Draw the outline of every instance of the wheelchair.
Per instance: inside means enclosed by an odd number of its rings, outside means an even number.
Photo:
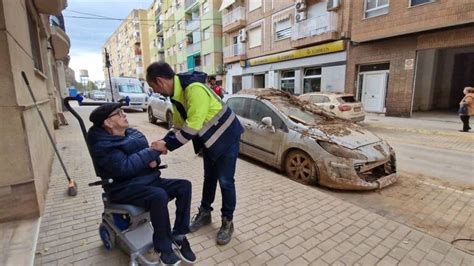
[[[99,226],[99,234],[104,246],[108,251],[118,247],[130,256],[130,265],[159,265],[159,261],[149,261],[145,256],[146,253],[153,249],[153,243],[152,238],[153,232],[153,228],[150,221],[149,212],[142,208],[133,205],[117,204],[111,203],[108,199],[106,192],[102,193],[102,200],[104,204],[104,210],[102,214],[102,221]],[[78,121],[80,125],[82,133],[90,154],[90,147],[87,141],[87,132],[83,120],[75,110],[70,105],[69,101],[77,101],[80,106],[89,105],[100,105],[106,102],[84,102],[82,97],[79,95],[75,97],[66,97],[64,100],[64,105]],[[90,183],[89,186],[106,185],[114,182],[112,179]],[[119,101],[124,105],[128,105],[129,101],[128,97]],[[161,165],[157,168],[162,169],[167,167],[166,165]],[[94,169],[96,173],[98,172],[94,163]]]

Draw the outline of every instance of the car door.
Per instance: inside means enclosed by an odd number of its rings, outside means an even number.
[[[246,129],[245,137],[243,140],[247,146],[247,153],[251,156],[268,164],[275,165],[278,157],[282,149],[282,144],[285,138],[287,130],[286,131],[286,126],[281,118],[265,103],[256,99],[248,99],[249,103],[248,108],[249,111],[247,119],[243,122]],[[262,123],[263,117],[271,117],[273,127],[269,127]]]
[[[226,101],[226,105],[237,115],[239,120],[243,127],[248,121],[248,107],[246,107],[249,103],[246,98],[242,97],[231,97]],[[247,135],[247,130],[242,134],[240,144],[240,153],[248,155],[247,151],[248,149],[247,145],[244,143],[246,143]]]
[[[154,115],[159,119],[163,121],[166,120],[166,116],[167,98],[162,95],[158,93],[155,93],[155,102],[156,102],[155,106]]]

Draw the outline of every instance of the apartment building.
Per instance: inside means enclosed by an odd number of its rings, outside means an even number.
[[[396,116],[409,116],[415,111],[446,110],[454,114],[463,95],[462,91],[464,86],[474,86],[474,4],[473,0],[405,0],[401,1],[387,0],[364,0],[362,1],[351,1],[351,45],[349,50],[346,86],[348,91],[355,93],[364,104],[366,110]]]
[[[157,61],[161,61],[164,60],[164,49],[163,30],[162,32],[163,25],[162,18],[160,18],[161,14],[161,1],[154,0],[147,12],[148,37],[149,39],[148,47],[150,55],[150,63]],[[145,69],[148,65],[144,65]]]
[[[105,53],[104,49],[106,49],[109,54],[109,58],[111,63],[110,73],[112,77],[134,77],[143,80],[145,79],[144,70],[150,63],[150,49],[149,30],[154,23],[148,19],[148,11],[141,9],[134,9],[108,39],[103,46],[103,55],[104,65],[105,67]],[[107,68],[104,68],[104,76],[107,80],[108,76]]]
[[[59,126],[59,116],[61,112],[61,97],[65,90],[65,70],[69,61],[70,40],[67,34],[61,12],[68,5],[66,0],[27,0],[25,1],[0,1],[0,63],[0,87],[2,93],[0,97],[0,131],[3,135],[0,144],[0,222],[28,218],[39,217],[43,210],[54,153],[44,127],[21,75],[21,71],[25,72],[35,95],[37,104],[43,114],[50,131]]]
[[[347,53],[346,49],[349,26],[349,6],[348,1],[295,0],[223,0],[220,9],[223,13],[224,51],[224,61],[226,65],[225,88],[228,92],[234,93],[242,88],[255,88],[272,87],[282,89],[297,94],[320,91],[344,92]]]
[[[205,72],[209,75],[215,75],[218,80],[222,79],[223,68],[222,59],[222,30],[221,15],[218,10],[220,5],[220,0],[164,0],[162,6],[163,32],[165,55],[165,61],[171,65],[176,72],[182,72],[196,70]]]

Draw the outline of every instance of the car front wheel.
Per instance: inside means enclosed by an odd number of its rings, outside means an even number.
[[[153,112],[151,108],[148,108],[148,118],[149,122],[154,124],[155,123],[157,122],[157,118],[154,117]]]
[[[308,154],[301,150],[292,150],[287,154],[285,162],[285,170],[288,176],[292,179],[298,182],[306,184],[314,185],[318,183],[318,172],[317,167],[314,161]]]

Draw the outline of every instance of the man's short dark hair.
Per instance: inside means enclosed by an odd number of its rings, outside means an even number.
[[[158,61],[160,62],[155,62],[151,64],[147,67],[146,74],[146,80],[149,81],[155,81],[155,79],[159,77],[161,78],[172,79],[175,75],[175,73],[169,64],[163,61]]]
[[[214,76],[210,76],[209,79],[209,81],[213,81],[212,80],[216,81],[216,77]]]

